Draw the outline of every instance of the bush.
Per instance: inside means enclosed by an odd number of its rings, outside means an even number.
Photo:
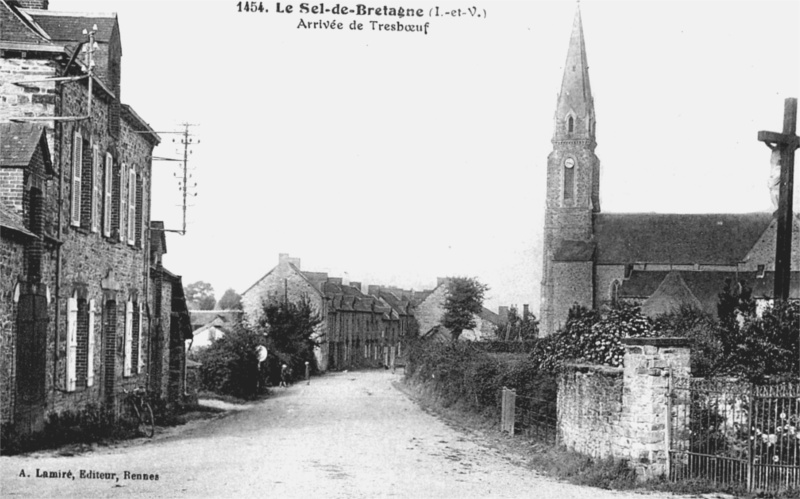
[[[53,448],[69,444],[88,443],[106,440],[114,440],[128,438],[136,434],[136,424],[128,418],[117,419],[114,411],[102,405],[88,404],[83,409],[60,412],[52,412],[47,415],[43,431],[33,435],[19,436],[14,434],[9,424],[3,424],[1,438],[2,444],[2,454],[12,454],[44,448]]]
[[[226,395],[230,395],[242,398],[253,398],[264,385],[255,348],[263,343],[263,339],[259,334],[240,325],[236,325],[232,330],[213,342],[209,346],[198,353],[201,364],[200,371],[201,384],[203,389]]]

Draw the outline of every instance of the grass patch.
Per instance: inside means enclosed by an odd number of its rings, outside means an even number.
[[[214,392],[208,391],[201,391],[198,395],[198,399],[216,400],[236,405],[244,405],[258,399],[247,399],[241,398],[231,395],[219,394]]]

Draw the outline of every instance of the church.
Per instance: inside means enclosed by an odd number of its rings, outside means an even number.
[[[688,304],[716,315],[716,303],[727,279],[734,283],[744,283],[753,290],[753,297],[762,303],[772,298],[777,222],[773,213],[704,214],[602,213],[600,203],[600,161],[596,153],[596,118],[589,76],[585,42],[579,7],[575,15],[554,122],[553,149],[548,158],[540,316],[542,335],[552,334],[565,324],[570,308],[577,304],[589,308],[598,308],[623,300],[640,303],[645,314],[655,316]],[[794,270],[800,267],[800,219],[793,214],[791,263]],[[790,299],[800,299],[800,271],[791,271]]]

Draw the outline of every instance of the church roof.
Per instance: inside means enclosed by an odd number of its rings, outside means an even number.
[[[735,264],[741,262],[769,225],[773,217],[771,213],[727,214],[614,214],[603,213],[595,215],[595,240],[597,244],[596,263],[601,264],[651,263],[674,264]]]
[[[568,52],[563,75],[561,90],[558,100],[557,116],[565,116],[572,109],[578,116],[585,117],[593,106],[588,70],[588,64],[580,10],[578,6],[575,14]]]
[[[727,279],[734,283],[742,281],[752,289],[752,297],[758,299],[771,299],[773,295],[774,281],[774,272],[767,272],[761,277],[755,272],[691,271],[635,271],[628,280],[623,281],[618,293],[620,298],[647,298],[642,306],[643,312],[652,316],[672,311],[682,305],[690,305],[715,315],[719,294],[725,285]],[[791,272],[790,299],[800,299],[800,272]]]
[[[633,271],[630,277],[622,282],[617,293],[619,298],[646,298],[651,296],[656,290],[669,272],[670,271]]]

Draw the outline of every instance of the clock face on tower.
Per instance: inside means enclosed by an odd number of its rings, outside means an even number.
[[[568,158],[564,161],[564,166],[567,168],[573,168],[575,164],[575,161],[572,157]]]

